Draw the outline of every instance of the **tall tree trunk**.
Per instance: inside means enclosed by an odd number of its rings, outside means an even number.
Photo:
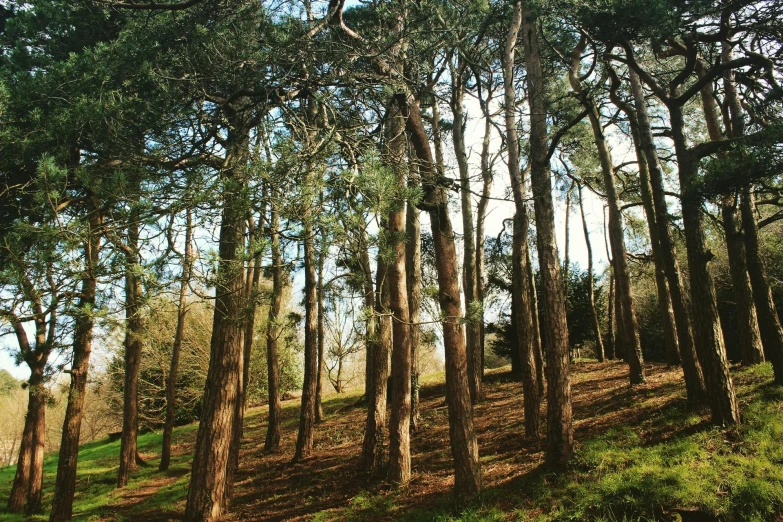
[[[481,305],[480,325],[480,343],[482,354],[482,367],[484,363],[485,343],[484,298],[485,291],[484,286],[484,279],[486,271],[485,240],[485,222],[490,199],[493,180],[492,166],[490,164],[490,150],[492,126],[491,116],[488,110],[488,106],[492,98],[491,90],[487,100],[480,100],[485,122],[484,132],[482,141],[481,158],[482,191],[477,208],[475,237],[476,243],[476,298]]]
[[[617,354],[615,350],[616,343],[615,330],[615,321],[617,313],[615,309],[616,298],[614,270],[614,264],[609,250],[608,233],[606,223],[606,217],[604,212],[603,238],[609,267],[609,283],[608,306],[607,328],[606,359],[613,360],[617,358]]]
[[[612,87],[610,91],[610,96],[614,104],[626,114],[630,124],[639,173],[640,193],[647,223],[653,257],[659,314],[662,322],[667,361],[671,365],[679,365],[681,361],[675,316],[668,284],[665,273],[662,248],[660,242],[650,182],[650,176],[648,164],[642,145],[638,120],[636,112],[632,105],[619,97],[617,93],[620,82],[614,71],[610,69],[610,74],[612,78]]]
[[[316,391],[315,420],[318,424],[324,420],[324,414],[322,404],[322,398],[324,374],[324,347],[324,334],[324,258],[327,254],[326,249],[326,239],[323,227],[319,227],[319,234],[321,239],[321,243],[317,257],[317,278],[317,295],[318,305],[317,309],[318,317],[318,361]],[[323,192],[322,190],[319,199],[321,208],[323,206]]]
[[[307,166],[308,170],[303,188],[304,208],[303,212],[304,274],[305,325],[304,340],[304,373],[299,426],[295,450],[294,461],[300,461],[311,456],[313,442],[313,430],[315,422],[316,396],[318,364],[318,319],[317,286],[316,241],[314,231],[315,213],[313,208],[317,200],[317,187],[320,183],[312,164]],[[309,123],[313,124],[317,113],[316,101],[309,96],[306,109]],[[308,141],[314,141],[313,131],[308,129]]]
[[[533,312],[530,301],[530,294],[527,287],[528,271],[528,247],[527,238],[529,223],[525,201],[526,197],[526,188],[523,176],[520,170],[519,145],[516,117],[516,94],[514,88],[514,74],[515,49],[522,20],[522,7],[520,3],[515,3],[512,18],[506,37],[502,61],[503,69],[505,126],[509,174],[512,187],[515,206],[514,224],[512,242],[512,311],[516,345],[515,350],[519,355],[522,376],[525,429],[526,437],[537,438],[540,431],[540,401],[535,358]]]
[[[446,380],[446,400],[448,408],[450,441],[455,468],[455,500],[459,503],[466,502],[480,492],[482,481],[477,441],[473,423],[473,414],[468,383],[466,346],[460,321],[462,313],[457,265],[457,257],[453,230],[448,212],[448,197],[438,182],[427,135],[421,118],[419,100],[413,100],[408,106],[406,127],[418,159],[424,192],[423,203],[429,214],[434,245],[438,278],[440,310],[444,318],[443,326]]]
[[[734,425],[739,423],[740,417],[732,380],[729,373],[714,286],[709,264],[714,255],[706,248],[701,209],[702,200],[699,191],[698,161],[687,148],[682,108],[671,102],[668,106],[682,193],[681,201],[689,269],[689,276],[696,345],[704,375],[706,391],[712,414],[712,421],[717,425]]]
[[[159,471],[166,471],[169,467],[171,455],[172,436],[176,412],[176,386],[187,311],[187,291],[191,275],[192,263],[192,238],[193,232],[192,209],[187,208],[184,254],[182,260],[182,271],[177,312],[177,322],[175,336],[172,351],[169,371],[166,382],[166,415],[163,433],[163,441],[161,459],[159,466]]]
[[[75,492],[80,430],[83,413],[92,343],[94,320],[94,313],[97,291],[97,277],[103,222],[103,217],[93,204],[87,219],[89,224],[84,251],[85,271],[82,276],[80,297],[75,316],[72,350],[71,379],[60,447],[54,495],[50,517],[50,522],[64,522],[71,519],[73,502]]]
[[[35,415],[31,409],[30,404],[33,399],[32,395],[33,391],[31,386],[28,391],[29,398],[27,411],[16,464],[16,470],[12,487],[7,506],[8,511],[12,513],[19,513],[24,511],[27,494],[30,488],[31,469],[33,446],[33,434],[35,427]]]
[[[281,434],[281,403],[279,357],[279,341],[282,331],[281,327],[283,302],[283,294],[286,282],[279,236],[280,221],[273,195],[270,205],[270,233],[272,272],[272,294],[268,316],[266,338],[267,360],[268,398],[268,424],[264,447],[265,452],[275,452],[279,450],[279,446]]]
[[[545,461],[549,469],[563,469],[570,458],[573,447],[573,434],[568,337],[564,289],[555,235],[554,210],[547,138],[547,114],[536,18],[522,3],[522,34],[527,74],[530,128],[531,175],[534,203],[544,317],[542,337],[546,342],[547,380],[547,442]]]
[[[419,375],[418,354],[420,339],[420,326],[421,292],[421,230],[419,212],[415,205],[408,203],[406,211],[406,271],[411,329],[410,333],[411,361],[411,430],[416,431],[419,426],[420,417],[419,412]]]
[[[736,306],[738,332],[743,363],[750,364],[763,361],[763,349],[751,284],[747,268],[745,248],[737,219],[737,197],[733,195],[724,195],[721,199],[721,210],[722,224],[724,228],[730,273],[734,290]],[[720,126],[717,105],[710,84],[701,89],[701,98],[705,120],[709,136],[712,141],[720,141],[724,139]],[[699,72],[704,72],[700,67]]]
[[[695,405],[706,401],[706,391],[701,364],[696,352],[690,313],[688,309],[683,283],[674,246],[669,228],[669,216],[665,196],[663,180],[663,171],[655,146],[649,120],[644,93],[640,80],[635,71],[629,70],[631,90],[633,95],[640,141],[647,163],[652,198],[663,266],[671,297],[686,386],[686,391],[689,404]]]
[[[476,254],[469,168],[467,158],[464,131],[466,120],[463,106],[465,87],[464,73],[466,65],[463,59],[459,57],[457,69],[452,71],[451,107],[454,118],[452,130],[454,147],[459,171],[463,233],[463,286],[465,297],[465,307],[468,316],[465,323],[466,345],[468,360],[468,377],[472,403],[476,403],[481,399],[483,371],[481,352],[481,332],[479,323],[472,315],[472,309],[477,297],[477,281]]]
[[[599,362],[604,362],[605,356],[604,346],[603,342],[595,299],[593,268],[593,256],[589,232],[585,216],[582,185],[578,184],[578,192],[580,212],[587,255],[588,286],[588,290],[590,305],[596,355]]]
[[[217,274],[215,307],[210,348],[210,358],[203,401],[204,405],[200,420],[184,517],[186,521],[215,520],[223,514],[229,502],[236,462],[234,433],[238,402],[240,398],[243,355],[242,341],[245,312],[245,273],[241,255],[244,244],[247,208],[245,164],[248,158],[249,127],[246,112],[229,107],[225,109],[229,124],[226,156],[222,172],[223,184],[223,207],[219,241],[219,258]]]
[[[376,284],[376,302],[373,309],[377,314],[377,336],[369,337],[369,323],[368,326],[368,354],[372,359],[371,367],[372,373],[369,386],[367,390],[368,404],[368,411],[360,461],[362,469],[368,473],[373,472],[382,465],[384,456],[386,407],[387,399],[387,384],[389,373],[389,356],[391,349],[392,325],[387,314],[389,307],[389,294],[386,263],[380,258],[377,263]]]
[[[767,280],[765,267],[760,256],[758,233],[758,228],[754,213],[755,208],[754,197],[750,187],[745,187],[742,192],[740,206],[745,234],[745,241],[749,274],[753,288],[753,294],[757,309],[761,336],[764,347],[765,356],[772,364],[774,372],[774,382],[779,385],[783,383],[783,331]]]
[[[387,161],[396,175],[396,187],[398,196],[392,199],[387,222],[388,237],[393,255],[388,266],[388,277],[393,336],[391,379],[392,383],[389,460],[389,479],[397,485],[404,486],[411,480],[410,446],[411,370],[411,345],[409,303],[407,287],[405,236],[405,198],[407,165],[405,160],[406,154],[405,122],[399,100],[394,100],[390,108],[386,123]]]
[[[570,264],[570,216],[572,209],[572,191],[573,193],[574,182],[572,181],[565,195],[565,208],[564,231],[564,254],[563,271],[564,289],[567,305],[568,303],[568,291]]]
[[[616,291],[620,299],[622,323],[620,329],[623,342],[623,347],[628,355],[630,384],[633,385],[645,382],[642,353],[636,316],[630,282],[630,271],[627,261],[619,199],[615,186],[613,162],[600,119],[600,114],[594,99],[590,94],[583,91],[579,77],[579,68],[582,54],[588,41],[584,36],[571,54],[571,67],[569,73],[569,79],[572,89],[588,112],[588,117],[590,121],[601,166],[608,208],[609,224],[609,235],[615,271]]]
[[[127,233],[127,243],[124,247],[125,251],[125,303],[126,329],[124,342],[125,356],[125,369],[123,393],[123,419],[117,487],[121,488],[127,485],[131,472],[137,470],[136,458],[137,452],[138,417],[138,401],[139,379],[142,351],[142,338],[144,326],[141,313],[143,293],[138,255],[139,243],[139,214],[137,208],[131,212]]]

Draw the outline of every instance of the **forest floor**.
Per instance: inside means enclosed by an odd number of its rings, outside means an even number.
[[[647,383],[630,389],[627,380],[627,365],[615,362],[601,363],[581,361],[572,367],[576,452],[567,472],[552,475],[542,467],[544,439],[526,440],[523,435],[521,384],[511,379],[507,368],[488,372],[485,378],[485,398],[474,409],[484,481],[484,495],[458,514],[451,510],[452,469],[442,374],[429,376],[421,387],[421,423],[411,442],[413,479],[408,488],[394,489],[380,476],[369,477],[359,472],[358,466],[366,409],[356,405],[362,390],[324,398],[325,420],[316,428],[313,457],[292,465],[299,409],[298,399],[283,403],[283,434],[280,453],[266,454],[262,451],[266,425],[266,407],[249,410],[229,521],[291,520],[390,521],[600,520],[783,521],[783,389],[772,386],[769,364],[733,371],[744,420],[740,429],[721,430],[710,426],[708,412],[687,410],[680,369],[646,363]],[[179,519],[183,513],[196,426],[177,428],[172,465],[168,473],[157,472],[161,434],[141,435],[138,447],[148,463],[122,491],[114,489],[119,442],[96,442],[81,447],[74,520],[158,522]],[[46,462],[44,503],[50,501],[57,457],[53,455]],[[13,479],[13,468],[0,469],[0,498],[4,505]],[[0,521],[24,520],[0,511]]]

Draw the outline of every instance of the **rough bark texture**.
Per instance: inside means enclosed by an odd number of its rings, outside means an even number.
[[[591,312],[591,317],[594,335],[595,350],[596,356],[599,362],[604,362],[605,357],[605,353],[595,299],[593,272],[593,255],[589,232],[585,216],[582,188],[580,183],[578,187],[579,205],[583,231],[587,254],[588,288],[589,297]]]
[[[515,211],[512,244],[512,322],[515,332],[516,347],[512,348],[518,352],[522,377],[525,432],[527,437],[532,438],[538,437],[540,429],[540,400],[535,357],[533,311],[527,286],[528,273],[528,243],[527,239],[529,223],[525,201],[526,191],[524,179],[520,169],[519,146],[516,117],[516,94],[514,88],[514,74],[515,48],[522,21],[522,7],[518,2],[514,7],[511,23],[507,32],[502,60],[504,88],[504,108],[506,141],[508,153],[508,167],[515,205]]]
[[[44,385],[43,364],[31,365],[31,375],[28,381],[28,404],[16,467],[16,471],[7,506],[9,512],[21,512],[26,507],[26,513],[31,514],[39,512],[41,508],[45,430],[45,411],[47,392]]]
[[[531,175],[535,214],[539,262],[541,277],[543,316],[542,338],[546,344],[547,406],[547,444],[545,458],[547,466],[551,469],[562,469],[570,459],[573,448],[573,435],[568,336],[563,285],[555,236],[554,211],[548,153],[546,111],[543,76],[536,20],[523,4],[522,35],[527,73],[530,128]]]
[[[366,387],[366,393],[368,401],[368,413],[366,422],[360,462],[361,468],[368,473],[373,472],[382,465],[384,457],[384,445],[386,437],[385,428],[387,398],[386,394],[389,371],[389,356],[391,349],[391,342],[392,328],[389,318],[386,314],[389,307],[389,296],[386,265],[380,259],[377,264],[375,302],[370,310],[377,314],[377,335],[371,335],[370,325],[368,322],[368,352],[367,357],[373,358],[370,366],[372,370],[371,377]],[[372,295],[371,289],[366,294],[366,298]],[[369,258],[366,266],[365,270],[369,270]]]
[[[583,37],[572,53],[569,79],[572,89],[587,110],[601,166],[608,209],[610,243],[615,272],[616,292],[619,297],[622,321],[620,325],[623,347],[628,356],[630,384],[633,385],[645,382],[642,353],[636,316],[630,282],[630,271],[627,260],[619,199],[614,182],[614,167],[610,151],[604,133],[596,103],[590,94],[583,91],[579,77],[579,68],[582,54],[587,43],[587,39]]]
[[[466,120],[463,104],[464,98],[464,72],[466,64],[461,60],[456,71],[453,71],[451,105],[454,122],[452,129],[453,141],[460,179],[461,210],[463,230],[463,286],[466,310],[470,310],[477,298],[477,273],[473,215],[470,188],[470,175],[466,151],[464,128]],[[480,323],[469,315],[465,323],[466,343],[468,358],[468,375],[471,399],[474,404],[481,399],[482,391],[483,368]]]
[[[658,238],[663,265],[671,297],[686,386],[686,390],[689,404],[695,405],[706,401],[706,392],[701,365],[696,353],[690,314],[688,308],[681,275],[674,246],[669,228],[669,218],[664,189],[662,168],[653,139],[643,89],[638,76],[632,69],[629,74],[637,120],[640,143],[646,158],[655,216],[655,222],[658,232]]]
[[[177,323],[168,376],[166,382],[166,415],[163,433],[163,443],[159,470],[164,471],[169,468],[171,453],[172,436],[176,409],[176,385],[187,311],[187,289],[191,275],[192,261],[192,237],[193,231],[192,210],[188,209],[186,219],[186,230],[184,252],[182,260],[182,271],[177,312]]]
[[[753,294],[758,315],[760,331],[766,357],[773,365],[775,384],[783,384],[783,331],[767,280],[765,268],[759,252],[758,229],[754,213],[755,205],[750,187],[743,190],[740,206],[744,230],[749,275],[753,286]]]
[[[734,425],[739,423],[740,417],[732,380],[729,373],[713,281],[709,265],[713,255],[706,247],[701,208],[702,201],[698,191],[698,161],[687,148],[681,107],[670,103],[668,106],[679,171],[683,220],[688,258],[690,287],[696,345],[704,375],[705,385],[712,414],[712,421],[717,425]]]
[[[465,503],[481,491],[482,480],[477,441],[473,423],[467,372],[467,356],[462,327],[459,323],[462,314],[457,266],[457,257],[453,230],[448,212],[448,200],[446,194],[438,183],[428,139],[421,117],[418,101],[412,101],[408,106],[406,127],[418,159],[424,193],[423,204],[428,210],[433,236],[438,278],[440,308],[443,318],[443,331],[445,352],[446,400],[448,408],[450,441],[455,470],[455,499],[458,504]]]
[[[127,243],[125,247],[125,303],[126,329],[124,343],[125,357],[125,369],[123,393],[123,419],[117,487],[121,488],[127,485],[131,472],[137,470],[136,457],[137,453],[139,376],[141,363],[143,325],[141,305],[143,298],[143,292],[138,258],[139,234],[138,210],[131,213],[127,236]]]
[[[63,522],[71,519],[73,502],[75,492],[80,430],[83,413],[92,343],[94,319],[93,314],[96,299],[97,283],[97,268],[99,257],[103,219],[96,209],[92,208],[88,218],[89,224],[88,236],[85,242],[84,257],[86,264],[81,284],[81,294],[75,317],[72,351],[71,379],[59,453],[58,466],[50,522]]]
[[[199,425],[184,520],[193,521],[213,520],[219,518],[225,511],[229,502],[236,459],[231,457],[235,444],[234,431],[237,427],[235,422],[240,395],[243,349],[242,343],[245,308],[245,282],[244,264],[241,260],[241,251],[244,244],[247,205],[244,198],[245,178],[244,168],[247,158],[249,129],[243,114],[236,114],[232,109],[226,109],[229,122],[227,152],[222,172],[224,197],[219,242],[219,255],[213,328],[210,346],[210,358],[204,396],[204,406]]]
[[[267,358],[268,400],[268,426],[264,446],[264,450],[268,452],[275,452],[279,450],[281,431],[281,407],[280,384],[279,355],[279,338],[281,334],[281,316],[283,305],[283,293],[285,285],[285,275],[278,231],[280,226],[279,214],[273,202],[270,209],[270,234],[272,269],[272,294],[268,317],[266,337]]]
[[[421,303],[422,296],[421,269],[421,231],[419,215],[419,211],[414,205],[409,203],[406,212],[406,270],[410,320],[411,324],[410,340],[411,350],[411,430],[416,431],[419,426],[419,379],[418,352],[420,337]]]

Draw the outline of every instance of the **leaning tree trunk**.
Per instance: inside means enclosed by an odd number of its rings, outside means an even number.
[[[539,393],[539,397],[543,397],[545,393],[545,368],[543,354],[545,344],[542,335],[542,331],[539,322],[539,314],[538,299],[534,274],[533,269],[532,257],[530,247],[527,250],[527,261],[526,265],[527,271],[526,284],[530,302],[531,313],[533,320],[533,343],[534,355],[536,366],[536,377]]]
[[[12,513],[19,513],[23,511],[25,507],[26,497],[30,487],[30,482],[33,442],[33,434],[35,423],[35,416],[30,406],[33,390],[31,386],[28,392],[29,396],[28,403],[28,410],[25,418],[25,422],[20,443],[20,447],[16,464],[16,471],[11,491],[7,505],[8,511]]]
[[[774,380],[776,384],[783,384],[783,331],[767,280],[765,268],[760,256],[758,233],[758,228],[754,213],[755,205],[751,189],[747,186],[742,193],[740,206],[745,234],[745,241],[748,265],[759,322],[760,329],[766,358],[772,363],[774,374]]]
[[[737,197],[733,195],[724,195],[721,199],[721,210],[722,224],[724,228],[730,273],[733,287],[736,306],[738,332],[743,364],[753,364],[763,361],[763,347],[750,279],[748,274],[745,249],[737,217]],[[707,85],[701,91],[702,106],[709,137],[713,141],[720,141],[724,138],[720,126],[716,104],[711,85]],[[730,133],[732,128],[727,128]]]
[[[512,187],[515,206],[514,224],[512,242],[512,311],[516,345],[513,349],[518,352],[522,377],[525,432],[528,438],[537,438],[540,430],[540,401],[535,359],[533,311],[527,286],[528,270],[528,245],[527,238],[529,223],[525,201],[526,197],[526,188],[523,176],[520,170],[519,145],[516,117],[516,94],[514,88],[514,73],[515,49],[522,20],[522,7],[518,2],[514,7],[511,23],[506,36],[504,52],[502,57],[504,90],[504,112],[509,174]]]
[[[275,452],[279,450],[281,431],[281,403],[279,357],[279,339],[282,333],[281,323],[282,319],[281,315],[283,307],[283,294],[285,286],[285,274],[279,237],[280,219],[276,208],[276,204],[273,200],[270,205],[270,233],[272,272],[272,294],[268,317],[266,334],[268,394],[268,424],[264,447],[265,452]]]
[[[141,313],[143,292],[138,260],[139,238],[139,214],[136,208],[131,214],[127,232],[128,238],[125,248],[125,301],[126,329],[124,342],[125,354],[125,369],[123,393],[123,419],[117,487],[121,488],[127,485],[131,472],[137,470],[136,457],[137,453],[139,376],[140,372],[142,349],[143,322]]]
[[[464,128],[466,120],[463,104],[465,88],[463,75],[466,65],[461,59],[457,71],[453,71],[451,105],[454,121],[452,129],[454,146],[460,178],[460,188],[463,231],[463,286],[468,316],[465,323],[466,345],[468,360],[468,376],[472,403],[476,403],[481,399],[483,371],[480,324],[473,315],[473,307],[477,297],[477,274],[472,205],[470,186],[470,175],[466,151]]]
[[[547,114],[536,17],[522,5],[522,34],[527,74],[530,127],[531,177],[533,192],[542,294],[543,318],[542,338],[546,341],[547,381],[547,443],[545,460],[549,469],[563,469],[570,458],[573,448],[573,434],[568,337],[564,291],[555,233],[554,210],[547,138]]]
[[[187,289],[191,275],[192,263],[192,238],[193,232],[192,209],[188,208],[186,218],[185,247],[182,262],[182,271],[177,312],[177,322],[168,376],[166,382],[166,414],[163,435],[163,443],[159,471],[167,471],[170,463],[173,428],[176,414],[176,385],[187,311]]]
[[[473,414],[468,383],[466,347],[461,324],[462,309],[461,304],[454,233],[448,211],[448,197],[439,184],[426,132],[421,117],[418,99],[408,105],[406,127],[418,160],[424,192],[423,203],[429,214],[434,244],[436,269],[438,274],[439,302],[443,320],[443,338],[445,351],[446,399],[448,408],[450,441],[455,470],[455,500],[459,503],[466,502],[480,492],[482,481],[477,440],[473,422]]]
[[[226,156],[222,173],[223,183],[223,208],[219,242],[219,255],[213,328],[210,346],[210,358],[203,401],[204,405],[200,420],[184,517],[186,521],[215,520],[224,513],[229,501],[236,461],[233,457],[235,420],[240,393],[243,350],[242,342],[245,311],[245,288],[244,265],[241,254],[244,241],[247,205],[245,192],[246,182],[245,165],[248,155],[249,125],[245,116],[228,107],[229,132]]]
[[[420,338],[420,315],[422,294],[421,283],[421,230],[419,212],[415,205],[408,203],[406,211],[406,270],[411,328],[410,336],[411,356],[411,430],[416,431],[419,426],[420,417],[419,412],[419,376],[418,353]]]
[[[58,466],[50,522],[64,522],[71,519],[73,502],[75,492],[80,430],[82,421],[93,335],[94,313],[97,291],[97,275],[103,218],[93,206],[88,217],[88,236],[85,242],[84,257],[86,265],[82,279],[79,303],[76,310],[72,349],[71,379],[59,453]]]
[[[590,304],[592,325],[594,334],[595,350],[597,358],[599,362],[604,362],[605,356],[604,346],[603,342],[595,299],[593,268],[593,256],[588,227],[585,216],[582,187],[581,182],[578,186],[579,205],[584,237],[587,253],[588,291]]]
[[[635,71],[629,70],[631,90],[633,95],[637,119],[640,143],[647,161],[655,218],[663,265],[671,297],[677,332],[679,349],[683,365],[688,403],[694,405],[704,402],[707,398],[701,364],[696,352],[690,314],[688,308],[682,279],[673,242],[669,228],[669,216],[665,196],[663,180],[663,171],[654,142],[649,120],[644,92],[639,78]]]
[[[704,375],[706,389],[712,415],[712,421],[717,425],[736,425],[740,421],[738,404],[729,372],[713,281],[709,263],[714,256],[706,247],[706,243],[701,211],[702,201],[699,193],[698,162],[689,151],[684,133],[684,121],[681,107],[673,103],[668,105],[682,193],[681,202],[688,260],[690,287],[696,345]]]
[[[569,72],[569,79],[572,89],[588,112],[601,167],[608,208],[610,244],[614,263],[617,295],[619,296],[622,321],[620,330],[625,351],[628,355],[630,384],[633,385],[645,382],[642,353],[636,316],[630,282],[630,271],[627,260],[619,199],[615,186],[613,162],[600,119],[600,114],[595,101],[591,95],[583,91],[579,75],[580,58],[588,41],[584,36],[571,54],[571,68]]]

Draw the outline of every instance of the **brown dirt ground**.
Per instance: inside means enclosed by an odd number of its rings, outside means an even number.
[[[383,493],[391,490],[382,476],[369,477],[357,471],[365,418],[365,409],[340,400],[324,402],[325,421],[316,428],[313,457],[292,465],[299,409],[292,407],[283,409],[284,430],[279,454],[263,454],[263,443],[266,427],[266,411],[262,408],[248,414],[232,509],[226,521],[305,521],[321,511],[332,512],[336,520],[341,518],[340,512],[361,492]],[[627,365],[617,362],[581,362],[572,366],[572,391],[576,441],[587,439],[617,425],[637,426],[673,403],[685,403],[681,369],[646,363],[647,383],[633,388],[629,387]],[[543,439],[529,440],[524,438],[523,412],[521,383],[512,380],[507,372],[495,370],[485,375],[485,398],[474,409],[474,419],[482,462],[484,487],[502,486],[538,468],[543,460]],[[429,506],[449,496],[453,483],[443,383],[421,387],[421,426],[411,437],[413,479],[409,488],[393,497],[398,513]],[[175,480],[167,477],[136,490],[114,507],[117,513],[133,508],[133,520],[161,520],[160,514],[144,513],[142,503],[159,489]],[[672,427],[663,426],[640,434],[641,439],[652,444],[677,435]],[[546,415],[544,402],[542,406],[542,419]],[[393,520],[396,515],[390,514],[386,520]]]

